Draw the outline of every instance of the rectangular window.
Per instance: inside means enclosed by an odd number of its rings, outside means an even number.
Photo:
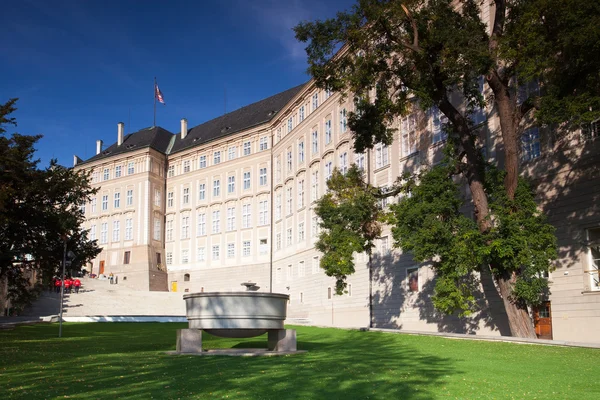
[[[250,189],[251,185],[251,174],[249,171],[243,173],[243,186],[244,190],[246,190]]]
[[[385,255],[389,254],[389,241],[388,236],[385,236],[381,238],[380,251],[381,255],[385,256]]]
[[[327,120],[325,123],[325,145],[327,145],[332,142],[332,137],[331,120]]]
[[[319,105],[319,97],[318,92],[317,92],[313,94],[312,99],[312,109],[313,111],[317,109]]]
[[[128,175],[134,174],[135,170],[134,164],[133,162],[129,162],[128,165]]]
[[[268,253],[268,242],[266,238],[264,239],[260,239],[259,246],[259,248],[260,254],[264,254],[263,255]]]
[[[277,156],[275,160],[276,166],[276,181],[277,183],[281,182],[282,174],[282,166],[280,156]]]
[[[125,225],[125,240],[132,240],[133,238],[133,220],[130,218],[125,220],[126,224]]]
[[[91,212],[94,213],[96,212],[97,200],[97,198],[93,197],[95,198],[91,199]]]
[[[347,288],[347,293],[348,297],[352,297],[352,284],[350,283],[348,283]]]
[[[302,222],[298,224],[298,241],[300,242],[304,241],[305,236],[304,223],[305,222]]]
[[[120,193],[118,192],[116,193],[114,193],[114,208],[119,208],[120,206]]]
[[[267,225],[268,223],[268,202],[269,201],[265,200],[259,202],[259,225]]]
[[[251,153],[251,142],[249,141],[245,141],[243,145],[243,152],[244,156],[250,155]]]
[[[242,228],[250,228],[251,226],[251,204],[247,203],[249,204],[243,204],[242,207]]]
[[[112,241],[114,242],[116,242],[120,241],[120,221],[113,221],[113,232]]]
[[[246,257],[250,256],[251,254],[251,242],[249,241],[243,241],[243,256]]]
[[[213,197],[219,197],[220,195],[220,181],[221,180],[217,179],[213,181]]]
[[[590,284],[590,291],[600,291],[600,228],[587,229],[588,264],[589,266],[586,272],[589,274]]]
[[[102,198],[102,210],[104,211],[108,209],[108,195],[103,195]]]
[[[215,260],[219,260],[220,258],[220,246],[218,245],[213,245],[212,248],[212,259]]]
[[[189,238],[189,223],[190,217],[186,215],[187,216],[182,216],[181,225],[181,239],[185,239]]]
[[[175,169],[174,165],[170,165],[168,168],[168,177],[174,177],[175,173]]]
[[[443,141],[447,139],[447,133],[444,128],[444,126],[448,121],[447,117],[436,107],[433,107],[430,112],[431,116],[431,121],[432,143],[434,144]]]
[[[539,131],[537,127],[533,127],[524,131],[521,138],[522,144],[522,161],[530,161],[539,157],[540,157],[541,153]]]
[[[299,123],[303,121],[305,117],[305,113],[304,112],[305,110],[304,105],[300,107],[298,113],[299,119]]]
[[[182,249],[181,252],[181,262],[182,264],[186,264],[189,263],[189,250],[187,249]]]
[[[207,164],[206,157],[206,155],[201,155],[199,158],[199,168],[206,168]]]
[[[228,176],[228,193],[230,193],[230,194],[235,192],[235,176]]]
[[[108,223],[102,223],[101,226],[101,234],[100,241],[102,244],[106,244],[108,241]]]
[[[376,169],[384,167],[388,165],[389,161],[388,151],[388,147],[380,143],[375,146],[376,158]]]
[[[189,203],[189,195],[190,189],[188,188],[183,188],[182,204],[184,205],[188,205]]]
[[[293,203],[292,196],[292,187],[287,187],[286,190],[286,215],[291,215],[292,211],[292,201]]]
[[[286,238],[287,238],[286,242],[287,246],[291,246],[292,245],[293,237],[292,232],[292,228],[288,228],[286,232]]]
[[[198,213],[197,216],[197,236],[205,236],[206,234],[206,214],[204,213]]]
[[[235,207],[229,207],[231,208],[227,208],[227,214],[226,227],[227,231],[232,231],[236,229],[236,223],[235,218],[236,220],[235,211]]]
[[[320,264],[319,266],[320,261],[319,260],[319,256],[314,256],[312,260],[312,273],[315,274],[319,272]]]
[[[264,136],[259,139],[259,145],[260,151],[263,151],[268,149],[268,143],[267,138],[268,137]]]
[[[236,158],[237,154],[237,146],[230,146],[228,149],[228,160],[232,160]]]
[[[196,257],[198,262],[204,262],[205,260],[205,247],[198,247],[197,250]]]
[[[171,252],[166,252],[166,264],[168,265],[172,265],[173,263],[173,253]]]
[[[220,233],[220,211],[216,210],[218,211],[213,211],[212,216],[212,233]]]
[[[293,127],[293,118],[291,116],[288,118],[287,125],[287,133],[290,133],[292,131]]]
[[[166,221],[166,241],[169,242],[173,241],[173,220],[170,220]]]
[[[235,244],[233,243],[228,243],[227,246],[227,257],[230,258],[234,258],[235,256]]]
[[[215,151],[213,154],[213,165],[216,165],[220,163],[221,161],[221,152],[219,151]]]
[[[96,225],[92,225],[90,228],[90,232],[89,237],[91,241],[92,241],[96,240]]]
[[[365,169],[365,154],[363,153],[359,153],[355,155],[355,163],[356,165],[359,170],[364,171]]]
[[[287,169],[288,173],[292,171],[293,164],[292,161],[292,151],[290,150],[288,150],[287,155]]]
[[[317,132],[316,130],[312,132],[312,154],[317,154],[318,152],[318,130]]]
[[[314,170],[311,175],[311,201],[316,201],[319,197],[318,189],[319,183],[319,172],[318,170]]]
[[[153,235],[153,239],[158,241],[159,240],[161,239],[161,222],[159,218],[154,218],[154,224]]]
[[[259,171],[259,184],[260,186],[264,186],[267,185],[267,169],[266,167],[264,168],[260,168]]]
[[[276,251],[281,250],[282,241],[281,240],[281,233],[277,233],[276,236]]]
[[[340,133],[342,134],[346,132],[347,128],[347,112],[345,108],[344,108],[339,112],[340,116],[339,125],[340,123]]]
[[[133,205],[133,189],[128,189],[126,193],[126,205],[129,206]]]
[[[191,167],[190,164],[191,164],[190,160],[185,160],[183,163],[183,172],[186,173],[190,172]]]
[[[401,156],[406,157],[417,152],[417,123],[416,116],[413,114],[409,115],[409,116],[402,118],[401,125]]]
[[[297,189],[298,201],[297,207],[300,209],[304,207],[304,181],[303,179],[298,181]]]
[[[348,168],[348,161],[347,152],[343,152],[339,157],[339,168],[341,173],[344,174],[347,172]]]
[[[302,164],[303,162],[304,164],[304,143],[302,140],[298,145],[298,163]]]
[[[597,139],[600,135],[600,119],[597,119],[589,123],[581,125],[581,138],[585,141],[591,141]]]
[[[275,220],[280,220],[281,218],[282,198],[281,192],[276,195],[275,204]]]
[[[159,189],[155,189],[154,196],[154,205],[156,206],[160,206],[161,202],[161,192]]]
[[[304,261],[299,261],[298,264],[298,276],[300,277],[304,277],[305,275],[305,266]]]
[[[104,181],[108,180],[110,176],[109,169],[104,169],[103,174],[103,179]]]
[[[80,204],[79,209],[82,214],[85,214],[86,209],[86,205],[85,201]]]
[[[418,267],[413,267],[415,268],[407,268],[407,282],[408,290],[411,292],[418,292],[419,290]]]
[[[333,170],[333,166],[331,161],[330,161],[325,164],[325,180],[327,181],[331,178]]]
[[[120,166],[116,166],[115,169],[115,178],[117,178],[121,177],[122,173],[122,167]]]
[[[167,206],[169,207],[173,207],[174,203],[174,193],[173,191],[169,191],[167,195]]]
[[[332,289],[333,288],[329,287],[327,289],[327,299],[330,300],[332,299]]]
[[[319,234],[319,225],[318,216],[313,216],[312,219],[312,234],[313,238],[317,238]]]
[[[304,296],[303,292],[300,292],[299,295],[299,300],[300,304],[303,304],[304,302]]]
[[[199,189],[198,196],[199,200],[205,200],[206,196],[206,184],[202,183],[203,184],[199,184]]]

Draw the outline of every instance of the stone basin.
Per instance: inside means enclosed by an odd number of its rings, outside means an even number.
[[[182,297],[186,303],[186,316],[190,329],[200,329],[216,336],[236,338],[246,338],[259,336],[270,330],[283,330],[286,317],[289,295],[285,294],[247,291],[244,292],[207,292],[186,294]]]

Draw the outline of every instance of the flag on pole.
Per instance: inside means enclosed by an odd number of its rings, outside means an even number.
[[[164,100],[163,95],[159,88],[157,83],[155,81],[155,99],[159,101],[160,103],[165,104],[166,104]]]

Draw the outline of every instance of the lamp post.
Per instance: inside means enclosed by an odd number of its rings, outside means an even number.
[[[67,239],[66,235],[62,237],[64,241],[63,256],[62,274],[61,279],[61,288],[60,305],[59,328],[59,338],[63,337],[62,336],[63,310],[64,293],[65,283],[65,271],[66,267],[67,245]]]

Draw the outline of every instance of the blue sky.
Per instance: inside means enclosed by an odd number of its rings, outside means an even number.
[[[159,1],[112,0],[77,1],[21,0],[3,3],[0,15],[3,37],[0,43],[0,103],[18,96],[17,129],[8,128],[8,133],[43,134],[44,138],[38,143],[36,156],[41,159],[40,167],[45,167],[51,158],[57,158],[60,164],[71,166],[73,153],[84,159],[94,156],[96,139],[102,139],[106,146],[116,141],[118,121],[125,122],[127,133],[153,125],[153,80],[156,75],[167,105],[157,104],[157,125],[177,133],[181,117],[187,118],[191,127],[223,114],[225,91],[228,112],[307,81],[305,45],[296,41],[291,28],[303,20],[323,19],[352,6],[353,0],[245,0]]]

